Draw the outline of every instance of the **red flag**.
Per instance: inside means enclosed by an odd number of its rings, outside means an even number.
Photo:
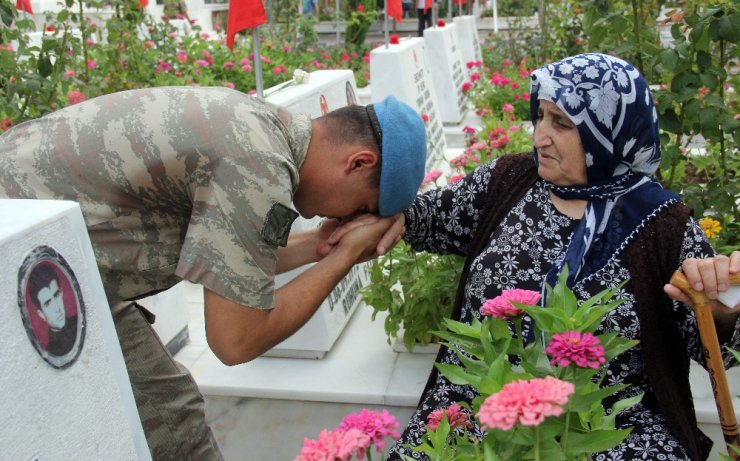
[[[227,23],[227,46],[233,50],[234,36],[240,31],[258,26],[267,22],[266,12],[261,0],[230,0]]]
[[[149,2],[148,0],[139,0],[139,5],[142,9],[148,6]]]
[[[395,19],[398,23],[402,23],[403,12],[401,0],[387,0],[387,12],[388,16]]]
[[[16,9],[28,12],[29,14],[33,14],[33,13],[30,0],[16,0]]]
[[[426,13],[431,7],[432,9],[433,0],[425,0],[424,9],[424,13]]]

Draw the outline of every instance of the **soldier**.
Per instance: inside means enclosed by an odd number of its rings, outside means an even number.
[[[398,213],[412,201],[423,178],[426,149],[424,125],[416,111],[392,97],[374,105],[345,107],[313,120],[307,114],[293,114],[257,98],[224,88],[171,87],[135,90],[98,97],[21,124],[0,135],[0,197],[79,201],[93,246],[149,446],[154,459],[222,459],[215,441],[204,420],[202,398],[187,370],[181,370],[155,336],[146,313],[134,300],[165,290],[183,279],[203,285],[206,331],[210,348],[227,365],[246,362],[261,355],[301,327],[354,264],[383,253],[401,236]],[[287,235],[298,213],[305,217],[322,216],[328,218],[317,230]],[[311,262],[317,263],[281,288],[274,290],[274,275]],[[334,229],[361,214],[352,224],[355,228],[337,243],[326,243]]]

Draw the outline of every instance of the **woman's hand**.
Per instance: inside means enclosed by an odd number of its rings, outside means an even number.
[[[373,257],[382,256],[400,240],[405,230],[404,224],[405,219],[402,213],[400,213],[388,218],[382,218],[376,215],[367,214],[359,216],[349,221],[342,223],[335,220],[326,220],[331,222],[322,224],[322,233],[326,225],[326,232],[331,231],[325,241],[321,244],[317,250],[319,257],[323,257],[330,253],[334,246],[340,243],[345,236],[352,231],[361,227],[375,224],[386,220],[391,224],[377,242],[375,246],[375,253]]]
[[[740,251],[734,251],[729,257],[725,255],[718,255],[714,257],[703,259],[690,258],[685,260],[682,265],[682,271],[686,277],[689,283],[695,291],[703,291],[710,300],[717,300],[719,293],[727,291],[730,287],[730,275],[732,275],[740,273]],[[669,284],[664,287],[664,291],[673,299],[691,305],[689,298],[677,287]]]

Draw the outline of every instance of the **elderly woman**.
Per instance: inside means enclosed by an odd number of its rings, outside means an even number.
[[[613,450],[593,455],[599,460],[663,459],[668,460],[704,460],[712,444],[698,429],[688,380],[690,357],[703,363],[695,318],[677,287],[665,286],[673,272],[683,266],[692,283],[704,283],[711,298],[727,288],[729,274],[740,271],[740,251],[729,257],[716,255],[688,209],[675,194],[664,189],[651,177],[660,163],[660,145],[656,113],[645,80],[633,66],[617,58],[600,54],[581,54],[543,67],[532,73],[531,114],[534,125],[534,154],[506,156],[482,166],[459,182],[421,195],[405,213],[406,239],[416,250],[467,255],[453,317],[466,322],[479,317],[482,304],[506,289],[516,288],[540,291],[544,283],[553,285],[565,264],[570,270],[569,285],[581,301],[630,279],[618,295],[626,301],[604,319],[599,332],[617,331],[625,337],[640,340],[640,344],[607,364],[604,385],[631,384],[614,399],[645,392],[642,402],[618,416],[618,426],[634,428],[628,438]],[[478,395],[472,387],[453,385],[434,369],[419,405],[399,442],[391,450],[390,459],[423,458],[400,444],[420,445],[429,413],[459,401],[470,401]],[[717,308],[723,344],[736,348],[740,345],[737,321],[739,309]],[[437,361],[459,363],[453,352],[443,349]]]

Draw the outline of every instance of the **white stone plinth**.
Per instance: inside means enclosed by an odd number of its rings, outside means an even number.
[[[3,448],[2,458],[12,460],[46,460],[99,459],[146,460],[151,459],[134,401],[126,370],[93,252],[79,206],[75,202],[30,200],[0,200],[0,246],[4,267],[0,277],[0,359],[2,399],[0,410],[0,443]]]
[[[482,61],[482,55],[476,20],[474,16],[469,15],[465,16],[454,17],[453,21],[457,28],[458,42],[463,61],[465,64],[472,61]]]
[[[446,164],[445,153],[447,149],[439,107],[434,85],[427,61],[424,39],[420,38],[402,39],[399,44],[383,45],[372,50],[370,58],[371,88],[371,98],[373,102],[378,102],[391,95],[406,103],[418,111],[425,118],[428,152],[427,157],[426,172]]]
[[[458,124],[466,113],[466,97],[462,91],[462,87],[468,75],[462,57],[458,41],[457,26],[453,24],[448,24],[441,27],[437,26],[425,29],[424,33],[428,62],[435,64],[430,66],[431,73],[438,100],[442,122],[446,124]]]

